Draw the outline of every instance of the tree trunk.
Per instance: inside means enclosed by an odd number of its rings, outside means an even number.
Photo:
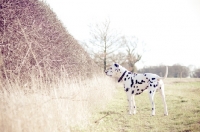
[[[104,54],[104,72],[106,69],[106,49],[105,47]]]

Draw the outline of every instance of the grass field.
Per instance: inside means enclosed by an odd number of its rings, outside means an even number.
[[[125,93],[123,90],[122,85],[118,85],[117,91],[114,98],[107,106],[104,110],[97,111],[93,113],[92,119],[92,123],[88,126],[86,130],[73,130],[76,131],[106,131],[113,132],[111,131],[120,132],[130,132],[128,131],[137,132],[152,132],[156,131],[161,132],[196,132],[200,131],[200,79],[164,79],[165,85],[165,91],[168,108],[169,115],[164,117],[164,110],[162,102],[161,97],[158,92],[155,94],[156,114],[155,116],[151,116],[151,108],[148,96],[146,92],[136,97],[137,112],[136,115],[128,115],[128,105]]]
[[[171,79],[167,78],[165,81],[165,89],[169,115],[164,117],[164,111],[161,96],[157,92],[155,96],[156,110],[156,115],[151,117],[151,107],[148,96],[146,92],[136,97],[137,113],[136,115],[128,115],[128,105],[126,96],[122,84],[118,84],[115,90],[115,83],[109,78],[99,75],[79,83],[70,81],[65,81],[68,79],[64,76],[61,78],[54,78],[54,82],[47,82],[33,76],[30,81],[24,84],[17,80],[10,82],[0,82],[0,88],[0,132],[19,132],[24,131],[28,132],[32,131],[43,132],[76,132],[80,131],[91,132],[127,132],[131,131],[136,132],[156,131],[161,132],[193,132],[200,131],[200,79]]]
[[[53,80],[45,80],[48,78],[43,79],[32,75],[30,79],[24,85],[19,79],[13,80],[6,80],[4,81],[0,80],[0,132],[68,132],[73,131],[72,127],[77,126],[81,129],[85,128],[90,122],[91,113],[95,108],[101,109],[112,99],[115,87],[115,83],[111,80],[101,74],[95,75],[92,77],[84,80],[80,80],[70,79],[63,74],[62,77],[52,76],[48,76]],[[108,87],[107,89],[103,89],[102,87]]]

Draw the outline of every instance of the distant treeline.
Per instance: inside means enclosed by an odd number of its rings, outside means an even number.
[[[189,67],[183,66],[176,64],[177,65],[169,66],[168,67],[168,77],[177,78],[195,77],[200,77],[200,69],[196,69],[196,70],[192,72],[193,71],[190,71]],[[164,66],[160,65],[162,66],[155,66],[145,67],[142,69],[138,70],[138,73],[153,73],[157,74],[162,77],[163,76],[165,75],[166,70],[166,66]]]

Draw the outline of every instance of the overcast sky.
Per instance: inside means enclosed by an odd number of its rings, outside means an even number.
[[[138,46],[139,49],[147,49],[143,54],[142,60],[136,65],[140,68],[146,66],[161,65],[159,64],[166,65],[180,64],[186,66],[193,65],[197,68],[200,68],[200,0],[46,0],[46,1],[57,15],[58,17],[63,23],[67,29],[76,39],[80,41],[86,41],[89,37],[89,29],[88,25],[92,23],[101,22],[105,19],[109,18],[113,27],[121,32],[125,35],[138,37],[139,41],[145,43],[145,48],[143,44]]]

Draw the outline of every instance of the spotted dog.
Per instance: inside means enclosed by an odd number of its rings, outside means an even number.
[[[119,82],[123,81],[124,87],[124,91],[126,91],[127,99],[128,97],[129,107],[129,114],[136,114],[136,107],[134,98],[135,96],[140,94],[147,89],[152,107],[152,116],[155,115],[155,109],[154,96],[157,89],[160,93],[161,94],[164,105],[164,114],[167,115],[168,115],[167,106],[165,99],[164,86],[164,84],[162,80],[166,78],[168,73],[168,67],[166,67],[166,72],[164,77],[161,77],[155,74],[149,73],[140,74],[132,73],[123,67],[118,64],[115,63],[108,69],[105,71],[106,75],[119,78],[118,81]]]

